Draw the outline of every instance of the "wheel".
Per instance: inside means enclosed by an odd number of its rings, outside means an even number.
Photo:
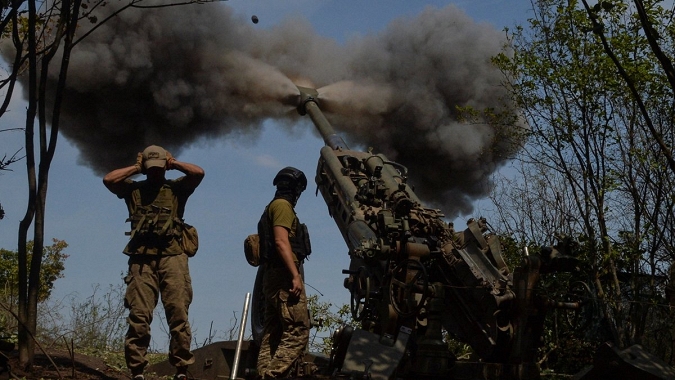
[[[570,309],[563,311],[567,323],[569,324],[570,328],[576,331],[582,331],[589,327],[593,321],[595,313],[595,295],[589,285],[582,281],[576,281],[571,284],[565,296],[565,302],[579,302],[580,307],[576,309]]]
[[[409,317],[417,314],[424,304],[428,293],[428,277],[425,266],[417,260],[407,259],[398,264],[396,268],[392,271],[389,288],[390,303],[398,315],[402,317]]]
[[[354,329],[354,328],[348,325],[341,325],[333,334],[330,355],[329,368],[340,371],[344,362],[348,348]]]

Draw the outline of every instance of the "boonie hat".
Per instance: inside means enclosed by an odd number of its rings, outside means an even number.
[[[147,169],[151,167],[166,167],[166,150],[159,146],[155,145],[151,145],[146,148],[143,152],[143,160],[145,168]]]

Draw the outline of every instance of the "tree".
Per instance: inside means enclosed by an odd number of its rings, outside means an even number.
[[[63,272],[65,268],[65,261],[69,256],[63,252],[69,246],[64,240],[53,239],[53,244],[49,246],[44,247],[44,252],[42,264],[40,287],[38,294],[38,301],[43,302],[49,298],[53,289],[55,280],[64,277]],[[0,248],[0,284],[2,284],[5,290],[5,295],[14,300],[18,298],[18,289],[15,287],[18,282],[18,252]],[[33,246],[33,241],[28,241],[27,246],[29,261],[32,256]]]
[[[605,25],[600,21],[601,12],[610,10],[616,5],[610,1],[601,1],[591,8],[586,0],[582,0],[585,8],[593,25],[593,30],[599,37],[605,51],[616,67],[634,99],[644,120],[644,125],[651,136],[657,144],[659,150],[664,156],[671,171],[675,174],[675,162],[672,149],[662,137],[660,132],[652,122],[650,112],[645,105],[641,94],[634,77],[626,70],[623,64],[615,54],[603,31]],[[664,53],[659,42],[660,37],[657,25],[664,29],[669,24],[668,15],[663,19],[663,9],[658,6],[661,1],[649,2],[649,13],[642,0],[634,0],[638,18],[646,39],[655,57],[661,65],[662,72],[666,77],[672,90],[675,90],[675,69],[670,58]],[[651,18],[650,13],[656,16]]]
[[[14,314],[16,314],[18,295],[18,252],[0,248],[0,282],[3,307],[9,313],[3,313],[2,323],[0,326],[0,331],[12,333],[17,325],[9,322],[14,320]],[[38,293],[38,302],[45,302],[50,296],[56,280],[64,277],[63,272],[68,255],[63,252],[69,245],[64,241],[53,238],[53,244],[45,247],[45,251],[43,259],[40,282],[40,287]],[[27,246],[29,261],[32,255],[33,242],[29,241]]]
[[[45,253],[44,240],[44,225],[49,173],[59,134],[61,110],[71,55],[77,44],[104,23],[130,7],[143,8],[142,0],[130,0],[121,4],[109,4],[104,0],[54,0],[43,2],[31,0],[0,1],[0,44],[5,52],[12,49],[11,65],[6,76],[0,79],[0,87],[4,92],[4,100],[0,105],[0,118],[5,114],[17,84],[21,78],[26,94],[27,106],[24,130],[25,138],[25,157],[28,188],[28,200],[25,214],[19,224],[18,239],[18,298],[19,336],[19,358],[21,365],[27,369],[32,365],[35,346],[31,336],[35,336],[40,283],[41,268]],[[200,0],[188,0],[184,2],[153,3],[146,7],[161,7],[205,2]],[[33,225],[33,253],[28,257],[28,232]],[[83,28],[82,20],[92,24],[92,28]],[[35,135],[39,143],[35,147]]]
[[[590,281],[601,302],[604,318],[615,344],[625,346],[637,343],[652,345],[653,352],[668,355],[664,350],[655,351],[670,334],[655,335],[652,328],[664,320],[663,294],[665,273],[675,253],[672,246],[674,201],[671,191],[675,177],[671,161],[675,137],[673,90],[667,70],[654,62],[664,62],[650,43],[641,13],[649,17],[648,26],[658,32],[660,45],[670,52],[675,38],[670,21],[671,14],[659,6],[660,1],[649,1],[640,13],[626,1],[601,2],[593,8],[577,1],[533,0],[534,15],[529,21],[529,28],[519,27],[509,33],[509,49],[494,60],[509,78],[507,84],[528,123],[528,142],[518,158],[522,181],[511,183],[495,196],[501,230],[513,233],[526,244],[550,245],[553,231],[578,238]]]

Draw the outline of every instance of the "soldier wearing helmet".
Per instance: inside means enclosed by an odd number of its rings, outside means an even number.
[[[190,350],[191,332],[188,316],[188,309],[193,297],[188,264],[188,257],[180,243],[182,229],[185,225],[182,219],[187,200],[204,177],[204,170],[197,165],[177,160],[162,147],[151,145],[137,155],[136,164],[110,171],[103,179],[104,185],[113,193],[126,201],[131,225],[130,240],[122,252],[129,256],[129,269],[125,281],[127,288],[125,296],[125,306],[129,309],[128,328],[125,338],[125,359],[133,380],[142,380],[144,368],[149,364],[146,355],[150,340],[150,324],[160,294],[165,311],[171,337],[169,357],[169,362],[176,367],[176,380],[186,380],[187,366],[195,362],[193,354]],[[165,179],[165,172],[174,168],[186,175],[174,179]],[[139,173],[146,174],[146,179],[142,181],[133,181],[129,178]]]
[[[304,260],[311,251],[306,226],[300,223],[294,209],[298,199],[307,186],[307,180],[303,172],[293,167],[286,167],[278,172],[273,181],[273,185],[277,188],[274,198],[265,209],[258,225],[258,233],[260,237],[261,259],[264,266],[263,291],[265,298],[263,335],[257,363],[258,374],[264,379],[283,378],[292,376],[302,360],[309,338],[309,317],[301,267]]]

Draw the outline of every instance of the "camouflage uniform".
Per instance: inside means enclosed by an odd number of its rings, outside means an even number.
[[[123,252],[129,256],[129,271],[125,279],[126,286],[125,305],[129,310],[127,321],[129,326],[125,339],[125,357],[132,374],[141,374],[148,363],[145,357],[150,341],[150,326],[153,319],[153,314],[160,294],[165,311],[170,333],[169,362],[176,367],[183,367],[195,363],[190,347],[192,335],[188,317],[189,306],[192,302],[193,294],[188,264],[188,256],[184,254],[177,240],[173,235],[149,239],[141,235],[133,236]],[[157,188],[149,186],[145,181],[136,182],[127,180],[117,196],[126,200],[130,216],[134,215],[140,206],[151,204],[158,193]],[[194,188],[185,185],[184,176],[174,180],[165,180],[164,186],[169,186],[173,195],[173,207],[177,208],[177,216],[182,218],[185,205]]]
[[[142,373],[144,367],[149,363],[145,357],[150,341],[150,326],[153,319],[153,313],[158,301],[159,294],[161,294],[163,306],[165,311],[170,333],[169,360],[171,364],[177,367],[190,365],[194,363],[194,357],[190,351],[191,337],[191,330],[188,318],[188,309],[192,300],[193,294],[188,266],[188,255],[157,256],[143,255],[136,255],[129,258],[129,273],[124,280],[127,285],[125,300],[125,305],[129,310],[127,321],[129,326],[125,339],[125,356],[128,368],[134,373]]]
[[[299,297],[295,297],[289,293],[292,279],[290,273],[278,257],[273,254],[265,264],[265,274],[263,280],[263,291],[265,298],[265,310],[263,335],[257,363],[258,372],[264,379],[285,377],[292,375],[292,371],[303,357],[309,338],[309,321],[306,294],[303,288]],[[299,223],[291,205],[288,201],[281,199],[275,199],[268,208],[272,222],[272,226],[283,226],[289,230],[289,238],[293,237]],[[295,259],[296,267],[300,263]]]

